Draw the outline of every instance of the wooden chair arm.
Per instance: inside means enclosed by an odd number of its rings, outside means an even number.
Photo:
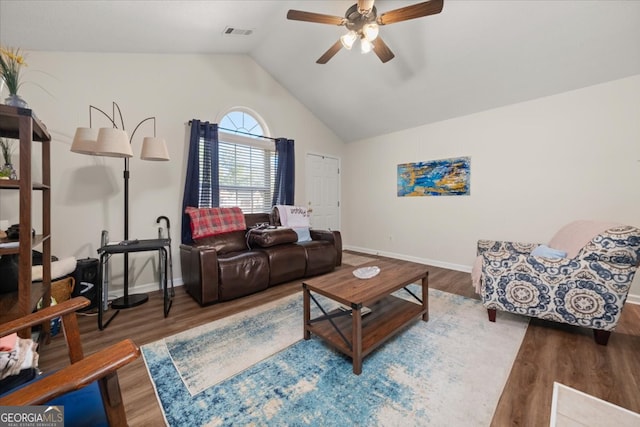
[[[95,381],[114,373],[120,368],[137,359],[140,355],[140,350],[129,338],[93,354],[73,364],[29,384],[0,399],[0,406],[12,406],[39,405],[59,396],[86,386]]]
[[[42,323],[51,319],[72,313],[74,313],[78,310],[89,305],[90,301],[84,297],[76,297],[53,306],[47,307],[36,312],[2,324],[0,324],[0,337],[8,335]]]

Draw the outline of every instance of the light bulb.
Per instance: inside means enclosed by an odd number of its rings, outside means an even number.
[[[371,42],[377,38],[379,31],[379,26],[375,23],[370,23],[365,25],[362,29],[364,36],[367,40]]]
[[[361,53],[365,54],[370,52],[372,50],[373,46],[371,42],[364,37],[362,37],[361,40]]]
[[[357,34],[353,31],[349,31],[348,33],[340,37],[341,42],[344,48],[348,50],[350,50],[355,42],[357,38]]]

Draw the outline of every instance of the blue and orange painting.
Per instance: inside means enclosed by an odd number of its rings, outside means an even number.
[[[398,164],[397,181],[397,197],[428,196],[465,195],[470,195],[470,157],[461,157],[457,158],[443,159],[424,162]]]

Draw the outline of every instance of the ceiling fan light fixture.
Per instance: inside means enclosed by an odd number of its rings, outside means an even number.
[[[353,31],[349,31],[348,33],[340,37],[340,40],[342,44],[345,49],[350,50],[355,42],[357,38],[357,34]]]
[[[379,33],[379,26],[375,23],[370,23],[363,26],[362,31],[365,38],[370,42],[371,42],[376,39]]]
[[[377,7],[373,5],[376,0],[357,0],[357,2],[348,8],[343,17],[291,9],[287,13],[287,19],[291,20],[341,26],[345,27],[348,32],[339,38],[315,63],[325,64],[343,48],[350,50],[358,37],[361,43],[361,52],[365,54],[373,51],[383,64],[396,57],[379,35],[379,26],[392,24],[441,13],[443,6],[444,0],[422,0],[417,3],[387,11],[378,15]]]
[[[373,46],[371,42],[364,37],[362,37],[361,40],[361,52],[362,54],[366,54],[370,52],[373,48]]]

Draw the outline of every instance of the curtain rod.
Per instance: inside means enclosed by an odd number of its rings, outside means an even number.
[[[218,129],[229,131],[235,133],[236,133],[242,134],[254,137],[266,139],[274,141],[278,141],[278,138],[275,138],[262,135],[254,134],[247,132],[240,131],[226,128],[218,126]],[[190,125],[192,124],[192,120],[189,120],[188,124]]]

